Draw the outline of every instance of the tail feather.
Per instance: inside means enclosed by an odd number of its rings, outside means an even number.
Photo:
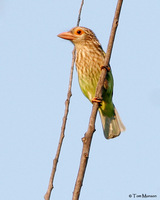
[[[101,118],[104,134],[105,138],[108,139],[113,138],[119,136],[122,131],[125,131],[125,126],[123,124],[117,111],[116,108],[114,108],[115,114],[113,117],[110,117],[104,116],[101,112],[100,110],[100,114]]]

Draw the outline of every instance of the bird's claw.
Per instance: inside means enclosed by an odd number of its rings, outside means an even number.
[[[92,103],[96,102],[100,104],[101,107],[102,99],[101,98],[95,97],[91,100]]]
[[[108,64],[108,66],[101,66],[101,70],[105,68],[107,71],[108,72],[112,71],[111,70],[111,68]]]

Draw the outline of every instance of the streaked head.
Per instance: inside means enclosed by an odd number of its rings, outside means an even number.
[[[99,42],[92,30],[89,29],[84,27],[75,27],[70,30],[71,31],[65,32],[58,34],[58,37],[69,40],[75,45],[77,45],[75,46],[82,44],[80,45],[85,45],[91,43],[98,43],[99,45]]]

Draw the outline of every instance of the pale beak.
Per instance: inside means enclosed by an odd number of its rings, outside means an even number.
[[[63,39],[70,40],[74,40],[76,37],[70,32],[64,32],[57,35],[57,36]]]

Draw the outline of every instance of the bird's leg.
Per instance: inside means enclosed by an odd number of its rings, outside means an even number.
[[[101,70],[105,68],[107,71],[108,72],[110,72],[111,68],[109,65],[107,66],[101,66]]]
[[[102,99],[101,98],[95,97],[91,100],[92,103],[96,102],[100,104],[101,107]]]

